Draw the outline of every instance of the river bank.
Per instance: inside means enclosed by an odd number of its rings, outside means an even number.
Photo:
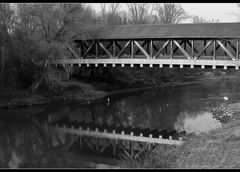
[[[174,168],[240,168],[240,152],[239,148],[240,140],[240,120],[235,120],[227,123],[223,125],[221,129],[214,130],[206,134],[203,134],[190,138],[181,149],[181,153],[178,157],[174,166]]]
[[[151,86],[127,88],[122,89],[115,85],[107,83],[101,82],[87,82],[75,79],[70,80],[61,82],[62,89],[54,91],[48,90],[41,90],[36,93],[32,95],[28,95],[26,91],[21,91],[13,90],[6,88],[5,89],[1,88],[0,91],[0,108],[9,108],[9,109],[26,107],[42,105],[46,105],[55,102],[59,102],[63,101],[66,102],[70,102],[74,101],[83,104],[88,104],[100,98],[120,94],[124,94],[141,91],[148,90],[156,88],[161,88],[181,86],[192,84],[195,84],[203,82],[210,82],[215,80],[225,79],[235,77],[230,75],[228,76],[202,76],[201,78],[197,78],[191,79],[187,81],[176,81],[164,83],[160,85],[155,86]]]
[[[141,160],[125,160],[121,162],[119,166],[122,168],[183,168],[194,169],[225,168],[240,168],[240,152],[239,148],[240,140],[240,120],[236,120],[223,125],[222,129],[212,130],[211,132],[198,135],[194,135],[188,138],[182,146],[159,146],[155,148],[155,150],[146,154],[145,158]]]

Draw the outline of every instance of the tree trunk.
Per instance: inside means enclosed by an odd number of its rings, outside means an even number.
[[[4,73],[5,61],[5,50],[3,45],[2,47],[2,73]]]
[[[29,97],[30,96],[34,93],[35,93],[35,92],[39,86],[43,81],[45,77],[45,74],[42,74],[40,78],[35,79],[35,80],[32,84],[28,92]]]

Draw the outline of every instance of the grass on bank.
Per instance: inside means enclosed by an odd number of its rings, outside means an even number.
[[[140,160],[132,160],[134,159],[122,160],[119,165],[119,166],[123,168],[240,168],[240,148],[239,150],[240,142],[240,120],[236,120],[223,125],[222,129],[218,129],[202,134],[193,136],[187,139],[185,143],[181,146],[167,146],[159,145],[154,151],[148,152],[144,158]]]

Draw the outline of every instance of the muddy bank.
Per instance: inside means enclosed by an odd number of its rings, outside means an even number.
[[[94,100],[101,97],[105,95],[105,93],[104,92],[95,90],[95,88],[89,84],[86,84],[82,82],[72,81],[68,81],[66,82],[62,82],[62,86],[63,86],[61,90],[54,91],[48,90],[41,90],[32,95],[29,96],[25,91],[17,91],[6,89],[2,89],[1,92],[2,95],[0,99],[0,108],[10,108],[8,109],[27,107],[42,105],[46,105],[52,103],[52,102],[65,101],[69,101],[73,100],[83,102]]]

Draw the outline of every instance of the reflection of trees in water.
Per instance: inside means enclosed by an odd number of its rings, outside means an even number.
[[[127,112],[128,111],[133,112],[134,116],[133,125],[134,127],[151,128],[170,129],[174,128],[173,125],[177,115],[180,109],[181,108],[177,107],[172,108],[171,90],[167,91],[169,92],[162,92],[156,91],[146,92],[138,96],[132,96],[132,97],[125,100],[126,101],[128,106],[122,107],[125,108]]]
[[[25,122],[4,122],[0,127],[0,167],[4,168],[13,167],[51,167],[53,164],[56,168],[57,166],[56,162],[60,160],[60,161],[64,162],[54,149],[52,146],[51,137],[45,133],[42,128],[32,124],[29,120]]]
[[[118,103],[108,103],[110,104],[105,103],[93,104],[75,107],[74,108],[69,106],[62,108],[58,111],[54,113],[51,114],[52,118],[53,121],[57,120],[61,118],[68,118],[72,121],[82,121],[87,123],[90,122],[101,124],[113,125],[128,125],[128,118],[129,114],[128,114],[123,110],[118,107],[120,102],[116,102]]]
[[[176,121],[178,124],[180,112],[186,112],[189,117],[197,116],[202,109],[206,106],[206,102],[210,102],[212,105],[221,101],[215,98],[229,93],[232,88],[232,82],[228,81],[221,82],[206,82],[199,84],[194,84],[187,86],[181,86],[173,88],[162,89],[147,91],[140,94],[130,94],[114,101],[112,97],[109,97],[110,101],[108,104],[107,98],[102,100],[102,102],[86,105],[80,107],[78,106],[72,107],[68,106],[55,113],[56,117],[60,115],[70,117],[71,120],[75,120],[89,122],[94,122],[100,124],[105,124],[118,126],[119,125],[147,128],[174,129]]]
[[[219,80],[213,83],[208,83],[208,85],[210,85],[209,89],[207,86],[207,82],[206,85],[205,89],[207,92],[211,92],[213,95],[214,96],[222,97],[225,96],[229,98],[230,100],[233,99],[239,98],[240,82],[237,77],[232,77],[234,78],[223,80]]]
[[[176,116],[175,118],[176,113],[166,114],[170,111],[166,109],[169,109],[167,105],[169,100],[165,96],[163,100],[161,96],[162,95],[158,96],[155,92],[147,92],[137,96],[130,96],[126,98],[120,100],[111,104],[110,103],[110,107],[103,108],[103,113],[102,113],[105,117],[113,115],[115,117],[112,119],[117,119],[116,123],[117,122],[122,122],[122,124],[126,123],[127,121],[127,125],[131,125],[132,127],[153,128],[159,128],[159,126],[161,126],[160,128],[169,128],[169,124],[170,126],[175,120]],[[100,111],[96,109],[96,112],[100,112],[101,113]],[[173,109],[174,112],[178,109]]]
[[[177,120],[177,116],[183,110],[188,109],[197,110],[201,108],[197,101],[194,105],[185,103],[191,95],[187,94],[186,90],[182,92],[178,90],[174,90],[168,89],[169,90],[161,91],[158,90],[154,91],[149,91],[139,95],[139,94],[126,97],[117,101],[110,101],[110,103],[104,102],[77,107],[74,108],[68,107],[63,108],[61,111],[55,113],[56,116],[65,116],[61,114],[63,114],[73,120],[88,122],[96,122],[94,123],[113,125],[117,126],[122,125],[126,127],[128,126],[146,128],[175,129],[174,125]]]
[[[227,88],[228,94],[227,94],[229,99],[234,99],[239,98],[240,82],[238,78],[234,78],[233,76],[233,78],[225,82],[222,82],[225,84],[225,88]],[[225,89],[225,91],[223,90],[225,93],[226,91]]]

